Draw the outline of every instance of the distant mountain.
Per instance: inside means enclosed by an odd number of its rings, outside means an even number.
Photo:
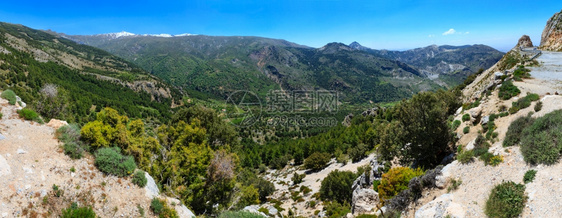
[[[281,40],[257,37],[231,37],[194,35],[177,37],[161,37],[141,35],[131,35],[111,38],[107,35],[75,36],[62,34],[63,37],[100,48],[117,55],[138,65],[155,75],[180,87],[194,97],[223,99],[230,93],[237,90],[249,90],[265,97],[269,90],[277,89],[292,90],[336,90],[340,92],[340,100],[355,103],[393,101],[401,99],[419,91],[435,89],[439,86],[418,70],[402,62],[390,59],[339,43],[332,43],[317,49]]]
[[[52,84],[58,87],[58,93],[56,97],[60,100],[55,104],[63,104],[68,113],[53,114],[48,112],[42,115],[49,118],[54,117],[67,119],[72,122],[83,122],[88,120],[87,115],[93,110],[98,110],[106,106],[111,106],[132,117],[153,117],[164,118],[170,116],[170,107],[173,103],[172,97],[180,98],[181,94],[178,90],[134,64],[100,49],[85,45],[78,44],[70,40],[38,30],[19,25],[4,23],[0,23],[0,85],[3,90],[11,89],[32,107],[41,98],[40,91],[46,84]]]
[[[504,53],[485,45],[475,45],[453,46],[446,45],[440,46],[435,45],[403,51],[398,51],[378,50],[367,48],[354,41],[350,45],[353,49],[364,51],[394,60],[406,63],[414,67],[426,76],[434,80],[442,85],[446,85],[450,87],[460,83],[471,74],[476,72],[480,69],[487,69],[501,59]]]

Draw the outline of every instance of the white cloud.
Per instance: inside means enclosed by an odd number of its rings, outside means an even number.
[[[435,37],[435,35],[431,34],[427,36],[430,38]]]
[[[468,32],[465,32],[465,34],[469,34],[471,32],[466,31]]]
[[[443,35],[449,35],[454,34],[457,32],[452,28],[442,34]]]

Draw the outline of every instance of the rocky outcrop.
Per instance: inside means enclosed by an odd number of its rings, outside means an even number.
[[[529,36],[527,35],[523,35],[519,40],[516,46],[516,47],[523,48],[533,47],[533,44]]]
[[[452,202],[454,198],[453,194],[445,194],[440,196],[434,200],[426,204],[419,209],[415,213],[415,218],[438,217],[453,217],[457,218],[466,217],[465,210],[462,205]]]
[[[371,188],[362,188],[360,189],[356,189],[353,191],[352,198],[352,213],[358,215],[358,214],[373,213],[377,209],[376,207],[379,203],[379,194]]]
[[[154,179],[146,172],[145,171],[145,176],[147,179],[147,185],[145,186],[146,196],[150,198],[153,198],[159,196],[159,190],[156,184]]]
[[[342,122],[342,125],[348,127],[351,125],[351,120],[352,120],[354,115],[350,113],[350,114],[347,115]]]
[[[47,126],[51,127],[56,130],[58,130],[60,127],[68,125],[69,124],[65,121],[60,120],[56,119],[51,119],[47,124]]]
[[[547,22],[545,28],[542,33],[541,37],[541,41],[540,48],[544,50],[557,51],[562,51],[562,11],[554,14]]]

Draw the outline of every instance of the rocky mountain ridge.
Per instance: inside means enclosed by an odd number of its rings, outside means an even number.
[[[562,51],[562,11],[557,13],[556,13],[547,21],[546,26],[543,31],[541,37],[540,48],[545,50],[554,51]]]

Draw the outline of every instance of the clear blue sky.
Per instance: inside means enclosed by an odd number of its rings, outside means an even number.
[[[0,21],[20,24],[39,29],[48,29],[69,34],[94,34],[125,31],[140,34],[151,34],[164,33],[175,34],[186,33],[210,35],[242,36],[259,36],[284,39],[293,42],[314,47],[320,47],[330,42],[342,42],[348,44],[354,41],[371,48],[400,50],[426,46],[432,44],[444,45],[486,44],[504,51],[514,46],[518,38],[524,34],[530,35],[535,44],[540,43],[540,35],[548,18],[562,9],[562,1],[558,0],[536,2],[515,0],[507,1],[484,0],[462,1],[445,0],[441,1],[347,0],[247,0],[243,1],[209,0],[184,1],[148,0],[123,1],[117,0],[76,1],[22,0],[9,0],[0,5]]]

